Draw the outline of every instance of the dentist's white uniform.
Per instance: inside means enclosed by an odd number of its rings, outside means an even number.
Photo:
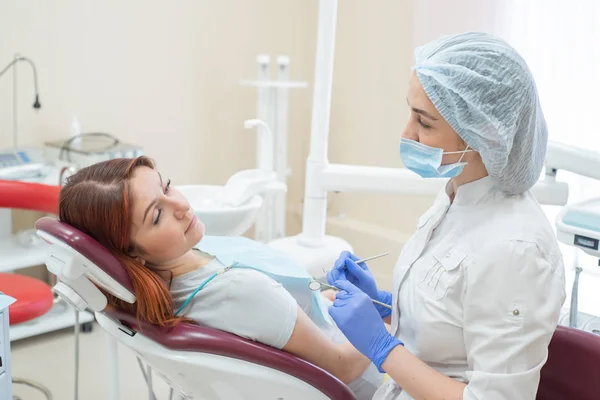
[[[394,269],[392,326],[393,334],[405,343],[406,348],[424,362],[446,375],[467,383],[463,400],[530,400],[535,398],[541,369],[547,358],[547,348],[559,317],[560,309],[565,299],[565,282],[562,258],[552,227],[530,191],[510,197],[497,189],[487,177],[459,187],[452,205],[445,190],[451,190],[451,186],[441,192],[432,207],[420,218],[416,232],[405,246]],[[412,399],[391,378],[375,394],[374,399]]]

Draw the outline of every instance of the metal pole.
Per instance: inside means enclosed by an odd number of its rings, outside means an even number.
[[[20,53],[15,53],[14,58],[15,62],[13,66],[13,147],[16,148],[18,147],[18,100],[17,96],[18,90],[18,75],[17,71],[18,65],[17,67],[18,62],[16,62],[20,57]]]
[[[570,310],[569,323],[569,327],[573,328],[577,328],[578,322],[578,296],[579,278],[581,271],[582,273],[582,268],[576,265],[575,274],[572,290]]]
[[[287,180],[288,170],[288,120],[289,98],[289,90],[285,87],[277,87],[276,92],[277,101],[276,106],[275,148],[274,165],[279,181],[285,184]],[[270,240],[281,238],[286,235],[286,205],[287,197],[286,193],[277,193],[275,196],[275,202],[273,224],[273,236]],[[280,55],[277,59],[278,68],[277,69],[278,74],[277,78],[279,82],[288,82],[290,74],[289,67],[289,57]]]
[[[75,333],[74,331],[75,339],[75,366],[74,389],[74,400],[78,400],[79,375],[80,354],[80,345],[79,341],[80,331],[80,323],[79,325],[80,312],[77,310],[75,310]]]
[[[330,119],[332,86],[334,63],[335,41],[337,10],[337,0],[320,0],[319,9],[318,32],[312,114],[310,152],[307,162],[303,222],[303,231],[299,238],[299,242],[307,246],[320,246],[324,242],[326,221],[327,193],[321,186],[319,180],[320,173],[328,165],[327,153]]]
[[[111,400],[120,400],[119,387],[119,379],[118,358],[118,354],[117,341],[112,335],[107,332],[106,334],[107,340],[108,368],[108,398]]]
[[[257,118],[268,124],[270,123],[269,100],[270,91],[269,87],[260,85],[260,82],[270,81],[270,57],[267,55],[259,55],[257,59],[258,65],[258,79],[259,85],[257,89],[258,97],[257,114]],[[268,215],[270,211],[269,202],[269,196],[266,195],[263,205],[257,216],[255,224],[255,240],[262,242],[266,242],[268,231]],[[265,167],[266,155],[269,150],[261,139],[265,132],[259,132],[257,144],[257,168],[262,169]],[[259,130],[265,130],[261,127],[258,127]],[[272,129],[272,125],[268,126]]]

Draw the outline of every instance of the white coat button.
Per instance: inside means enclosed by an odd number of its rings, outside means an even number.
[[[445,256],[447,257],[445,258],[450,258],[451,257],[451,253],[447,253]]]
[[[520,311],[518,309],[514,309],[516,310],[513,310],[513,314],[514,316],[518,316],[520,315]]]

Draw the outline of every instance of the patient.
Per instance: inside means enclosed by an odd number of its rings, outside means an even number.
[[[125,267],[131,279],[137,300],[133,305],[106,294],[110,305],[135,314],[141,320],[160,326],[172,326],[186,319],[257,341],[294,354],[326,370],[348,385],[360,399],[370,399],[381,382],[382,377],[368,359],[351,346],[335,326],[315,323],[305,311],[310,309],[307,298],[308,287],[289,291],[269,276],[259,271],[235,268],[217,276],[198,292],[189,306],[185,308],[185,316],[175,315],[175,311],[210,276],[224,267],[214,256],[195,249],[203,237],[205,227],[194,215],[186,198],[155,170],[152,160],[144,156],[133,159],[116,159],[96,164],[79,171],[68,179],[60,194],[59,211],[60,220],[88,234],[108,249]]]

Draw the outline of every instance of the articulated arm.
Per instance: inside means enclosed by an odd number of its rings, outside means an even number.
[[[600,180],[600,152],[597,152],[560,143],[549,141],[545,163],[547,170],[554,170],[559,169],[569,171],[584,176]]]

